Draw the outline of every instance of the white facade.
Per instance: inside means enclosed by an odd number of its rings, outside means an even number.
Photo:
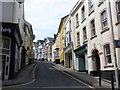
[[[120,24],[120,2],[119,0],[115,0],[109,1],[111,0],[105,0],[100,2],[99,0],[98,1],[88,0],[79,0],[71,11],[69,15],[69,17],[66,23],[65,27],[66,36],[67,34],[68,29],[69,31],[70,26],[68,22],[71,20],[71,26],[72,34],[71,32],[73,45],[74,51],[74,59],[73,65],[75,70],[80,70],[83,66],[81,67],[80,67],[81,63],[80,62],[84,63],[84,65],[84,70],[88,70],[88,72],[92,75],[94,75],[99,69],[103,71],[104,73],[108,72],[112,72],[116,69],[114,53],[116,52],[117,64],[117,65],[120,70],[120,50],[119,48],[115,48],[115,52],[114,51],[113,37],[114,35],[114,40],[120,40],[120,30],[119,32]],[[67,44],[69,40],[67,38],[66,41]],[[100,64],[100,68],[99,66]]]

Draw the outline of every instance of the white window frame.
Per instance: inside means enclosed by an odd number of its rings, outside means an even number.
[[[107,65],[112,64],[111,53],[110,49],[110,45],[108,44],[104,45],[104,47],[105,59]],[[109,48],[109,52],[106,52],[108,51],[106,50],[108,46]],[[110,57],[110,61],[111,60],[109,64],[109,62],[108,58],[109,59],[108,57]]]
[[[120,22],[120,7],[118,8],[119,3],[118,5],[119,2],[120,4],[120,0],[117,0],[116,3],[116,7],[117,17],[117,21]]]
[[[87,40],[87,36],[86,25],[83,29],[83,41],[86,41]]]
[[[81,15],[82,13],[81,17],[82,15],[82,20],[86,19],[85,18],[85,7],[84,5],[81,9]],[[83,8],[84,8],[84,9],[83,10]]]
[[[108,24],[107,15],[107,11],[105,10],[101,12],[101,18],[102,30],[104,30],[108,28]],[[107,23],[105,27],[104,25],[105,21]],[[106,15],[104,15],[104,14],[105,14]],[[105,19],[104,17],[105,16]]]
[[[93,0],[89,0],[89,12],[91,13],[94,9],[94,7]]]
[[[77,32],[77,46],[80,46],[80,34],[81,33]]]
[[[95,21],[94,18],[92,21],[91,19],[90,25],[91,31],[91,35],[92,37],[96,35],[95,25]],[[94,28],[93,25],[91,24],[94,24]],[[94,23],[92,23],[93,21],[94,21]],[[93,33],[94,33],[94,34],[93,35]]]
[[[79,25],[79,17],[77,12],[76,17],[76,29]]]

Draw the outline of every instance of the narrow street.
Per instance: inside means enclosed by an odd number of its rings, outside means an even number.
[[[29,84],[21,86],[14,87],[14,88],[23,89],[25,88],[25,90],[28,88],[31,90],[32,87],[32,89],[39,88],[59,88],[57,89],[62,88],[83,88],[89,90],[91,90],[91,88],[87,86],[82,83],[81,83],[78,81],[65,74],[61,71],[58,70],[53,67],[54,66],[45,62],[38,61],[36,62],[37,64],[35,71],[35,81]],[[3,90],[9,90],[7,89],[12,90],[13,90],[13,86],[12,88],[6,88]]]

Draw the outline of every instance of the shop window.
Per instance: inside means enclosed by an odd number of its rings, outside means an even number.
[[[6,49],[10,49],[10,39],[7,38],[3,38],[3,48]]]

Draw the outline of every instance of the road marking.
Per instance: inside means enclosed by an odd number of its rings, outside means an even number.
[[[32,83],[36,80],[35,77],[35,73],[34,73],[36,68],[38,64],[39,63],[37,63],[34,68],[33,71],[33,79],[31,81],[21,84],[17,85],[5,86],[1,88],[5,88],[16,87],[27,85]]]

